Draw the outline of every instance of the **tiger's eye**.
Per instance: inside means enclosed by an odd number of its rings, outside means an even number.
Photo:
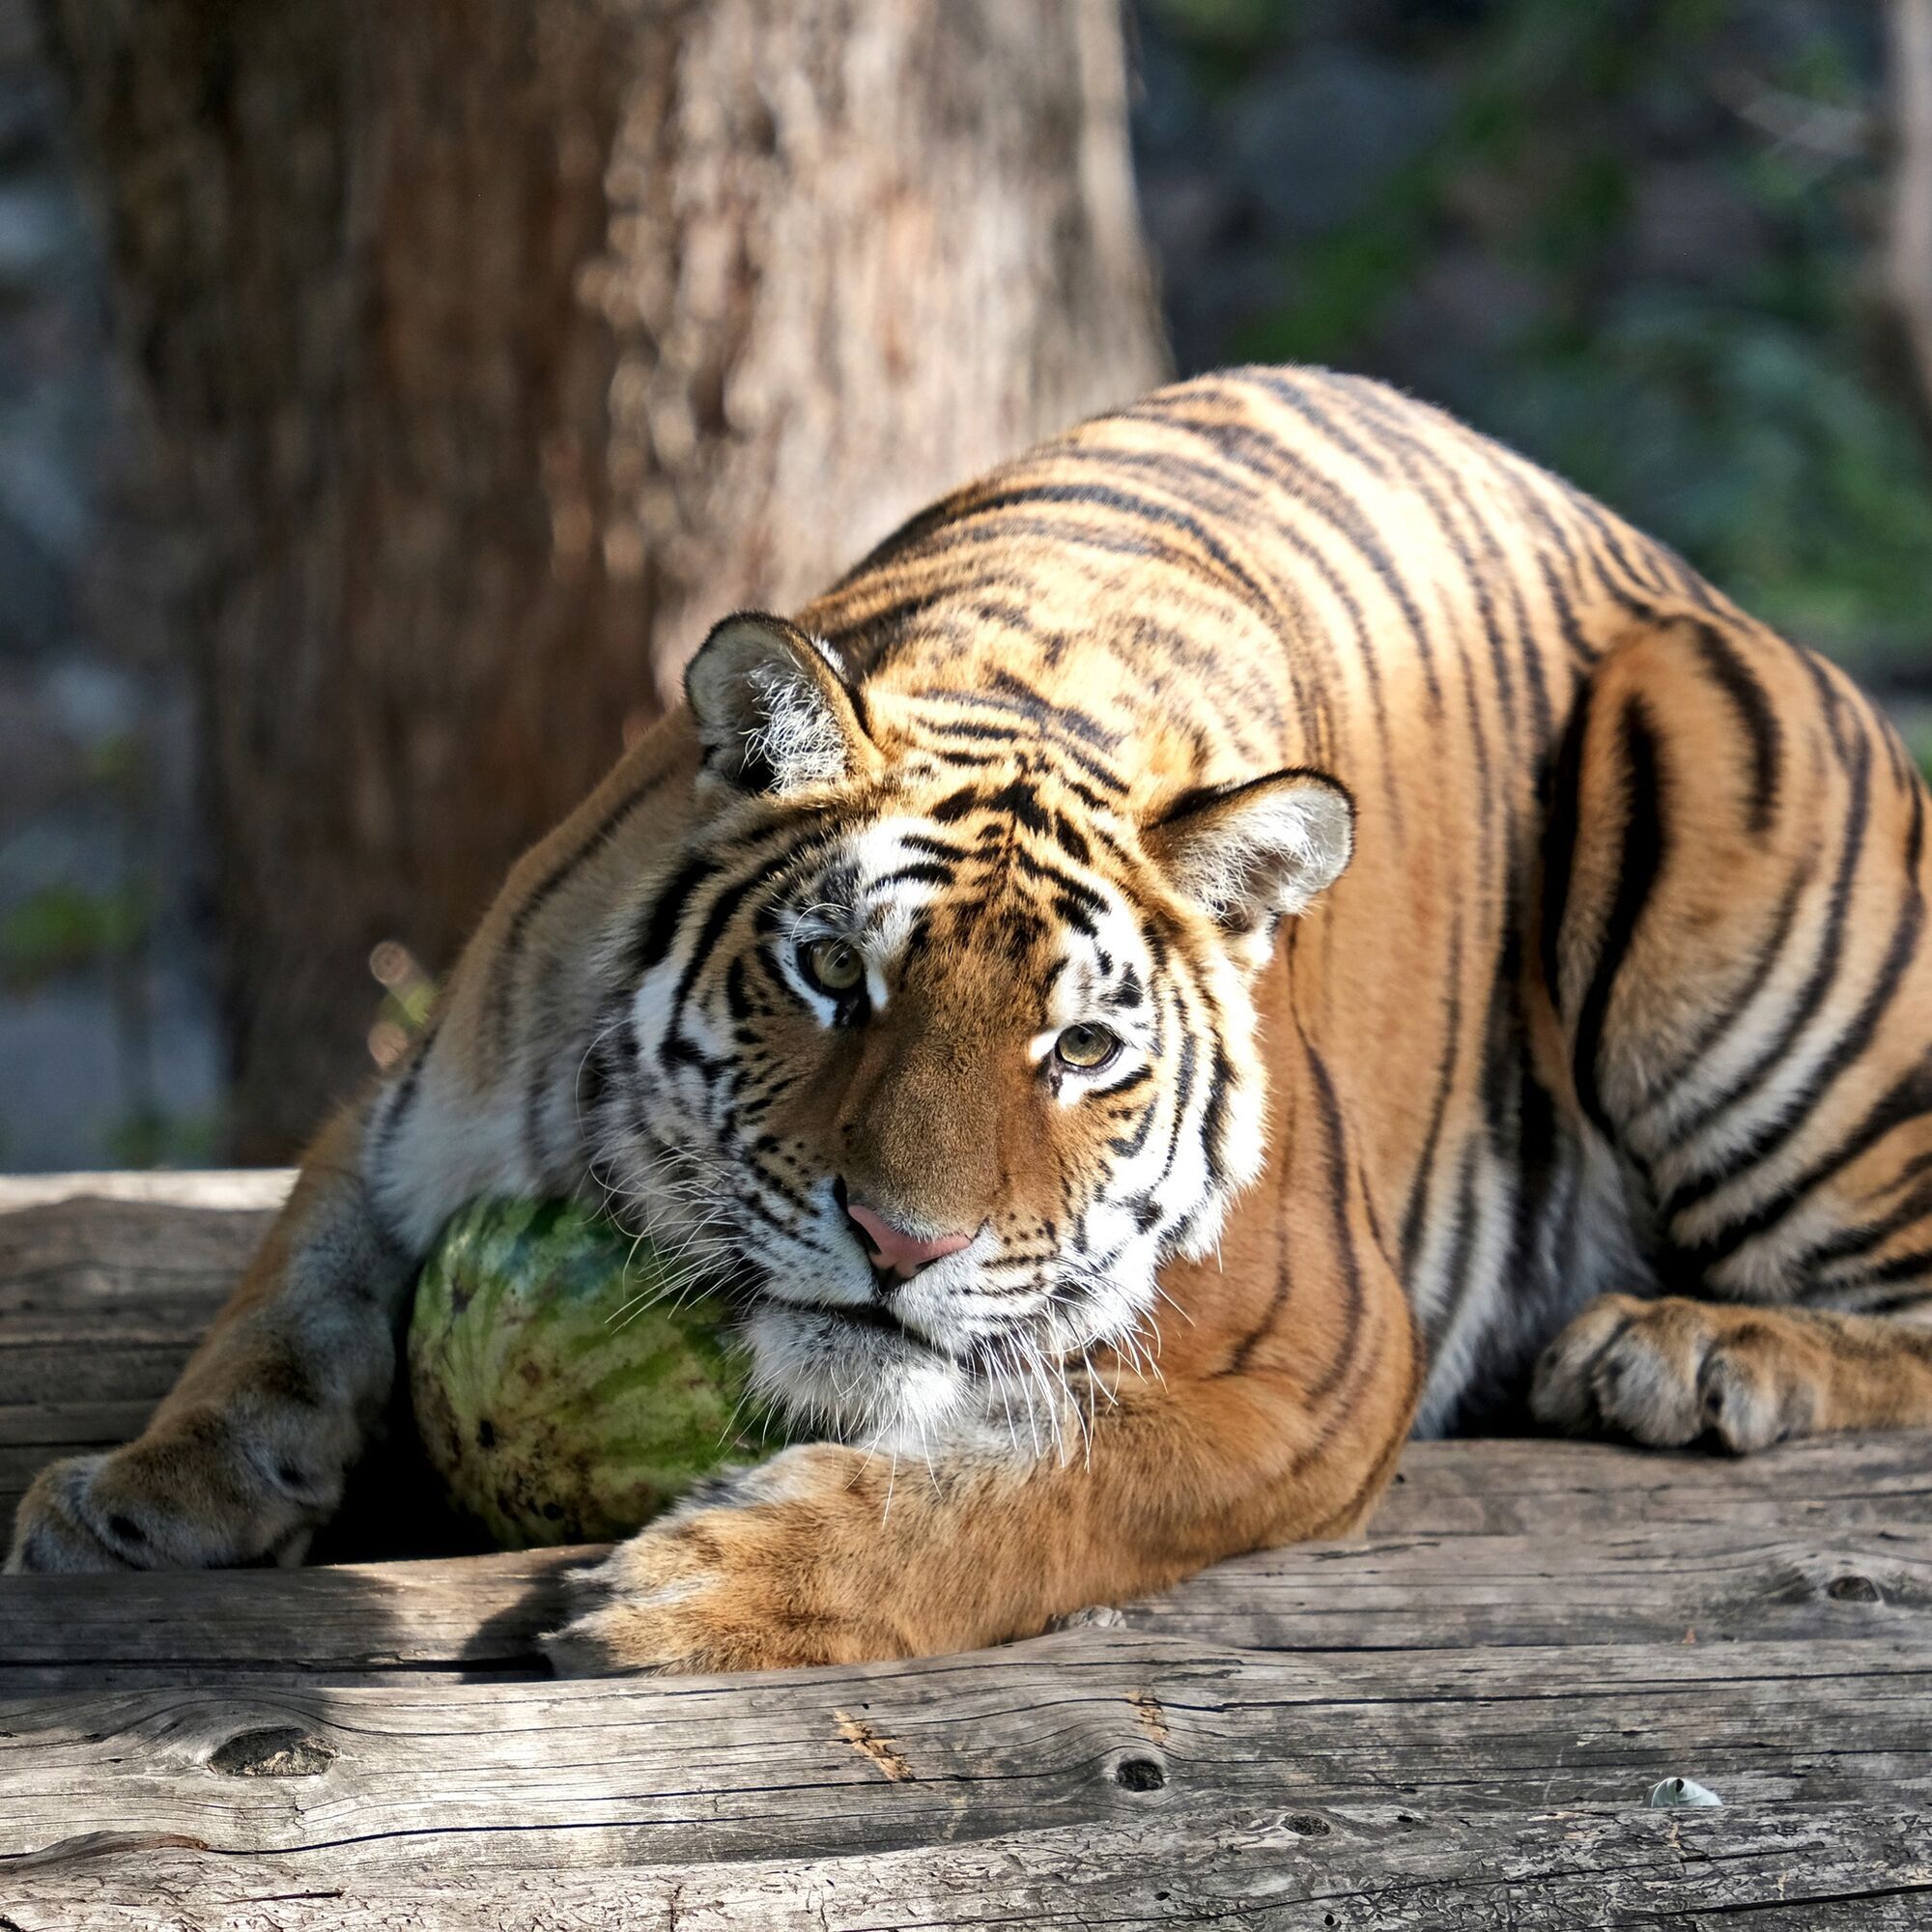
[[[860,984],[864,977],[864,963],[856,948],[843,939],[822,938],[810,943],[801,950],[800,960],[805,977],[819,990],[834,994],[849,992]]]
[[[1064,1030],[1056,1040],[1055,1053],[1061,1062],[1079,1070],[1092,1070],[1103,1065],[1113,1057],[1119,1046],[1118,1037],[1106,1028],[1096,1025],[1078,1023]]]

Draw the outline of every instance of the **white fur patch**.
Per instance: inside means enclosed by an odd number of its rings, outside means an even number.
[[[848,753],[844,734],[826,707],[823,693],[803,670],[772,661],[753,667],[746,676],[758,722],[743,732],[747,762],[762,761],[773,771],[775,789],[781,793],[838,779],[846,770]]]
[[[1209,806],[1173,827],[1164,846],[1169,871],[1177,887],[1225,924],[1241,929],[1266,924],[1274,916],[1299,914],[1343,872],[1353,851],[1353,813],[1345,795],[1327,784],[1308,781],[1264,784],[1226,802]]]

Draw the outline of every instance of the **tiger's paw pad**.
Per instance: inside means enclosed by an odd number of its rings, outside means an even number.
[[[1749,1453],[1810,1431],[1814,1403],[1804,1345],[1777,1312],[1668,1297],[1653,1300],[1611,1294],[1592,1303],[1546,1349],[1533,1377],[1530,1408],[1539,1421],[1573,1434],[1622,1437],[1654,1447],[1680,1447],[1704,1439],[1733,1453]]]
[[[697,1496],[621,1545],[604,1561],[568,1578],[572,1615],[542,1642],[561,1677],[732,1672],[865,1661],[897,1653],[854,1589],[857,1568],[838,1559],[856,1523],[852,1451],[814,1445],[786,1452],[759,1469],[703,1488]],[[876,1513],[867,1526],[877,1536]]]

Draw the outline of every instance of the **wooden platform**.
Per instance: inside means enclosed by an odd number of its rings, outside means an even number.
[[[1372,1536],[1231,1562],[1160,1602],[1121,1607],[1041,1639],[974,1656],[771,1678],[558,1685],[532,1651],[562,1552],[126,1579],[0,1579],[0,1932],[83,1927],[811,1928],[1093,1925],[1863,1927],[1932,1923],[1932,1438],[1902,1435],[1798,1446],[1748,1463],[1535,1441],[1416,1445]],[[277,1176],[0,1183],[0,1526],[41,1461],[132,1433],[241,1264],[284,1182]],[[1653,1783],[1688,1775],[1722,1796],[1721,1809],[1645,1809]]]

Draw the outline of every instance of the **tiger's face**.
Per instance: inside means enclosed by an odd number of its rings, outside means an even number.
[[[976,746],[970,762],[861,716],[832,666],[799,634],[772,619],[727,619],[695,663],[688,685],[707,757],[703,823],[683,865],[639,918],[624,993],[626,1100],[602,1155],[607,1179],[645,1205],[658,1236],[742,1284],[758,1384],[790,1409],[849,1437],[913,1444],[976,1413],[1031,1409],[1095,1346],[1126,1348],[1154,1305],[1159,1263],[1212,1247],[1228,1205],[1262,1163],[1264,1100],[1249,983],[1282,913],[1297,909],[1347,863],[1351,824],[1346,793],[1312,774],[1278,775],[1137,825],[1092,773],[1064,768],[1037,740]]]

